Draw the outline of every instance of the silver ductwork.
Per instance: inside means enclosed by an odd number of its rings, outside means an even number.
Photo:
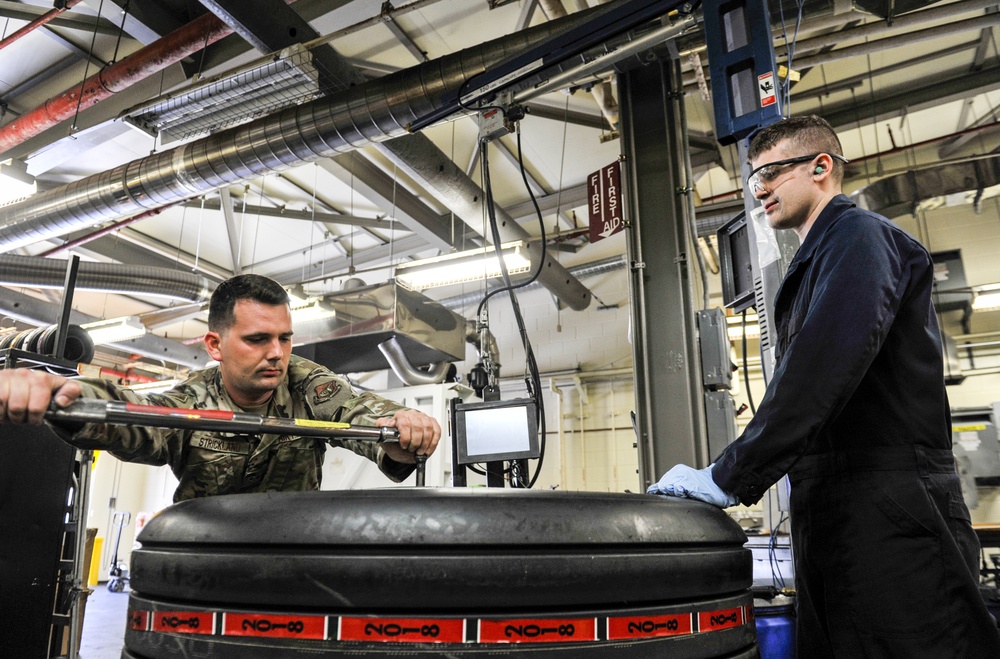
[[[383,354],[391,369],[404,384],[411,386],[427,384],[438,384],[444,381],[451,364],[447,361],[431,364],[427,370],[421,370],[411,364],[397,338],[394,336],[378,345],[379,350]]]
[[[155,295],[193,302],[201,302],[208,299],[215,287],[214,283],[201,275],[158,267],[86,262],[80,262],[75,288],[127,294]],[[0,256],[0,284],[41,288],[62,288],[65,282],[66,260],[6,254]]]
[[[852,193],[850,197],[858,206],[891,218],[912,214],[916,211],[920,202],[929,199],[962,192],[977,191],[981,197],[983,189],[1000,184],[1000,154],[982,157],[972,158],[965,161],[936,165],[923,169],[917,169],[881,179]]]
[[[563,21],[551,22],[342,91],[334,96],[313,101],[120,166],[35,195],[23,201],[0,207],[0,251],[4,252],[107,221],[116,220],[197,196],[236,183],[407,134],[406,125],[438,108],[440,96],[493,65],[545,41],[580,19],[576,14]]]
[[[310,312],[311,319],[293,311],[295,352],[340,373],[373,371],[392,367],[379,347],[393,338],[405,353],[409,365],[425,366],[464,360],[466,319],[420,293],[408,290],[391,282],[351,289],[321,297]]]

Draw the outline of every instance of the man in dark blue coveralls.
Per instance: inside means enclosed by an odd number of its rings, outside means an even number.
[[[797,647],[799,659],[880,657],[917,658],[1000,658],[1000,634],[978,591],[978,542],[963,500],[951,450],[949,409],[944,382],[940,333],[931,301],[933,266],[926,248],[883,217],[860,209],[841,193],[844,160],[839,140],[827,121],[814,116],[788,119],[765,128],[753,138],[748,155],[753,171],[747,183],[774,228],[795,230],[802,243],[774,300],[775,370],[759,409],[741,436],[706,470],[677,465],[648,491],[698,499],[723,507],[754,503],[787,472],[791,481],[791,519],[796,578]]]

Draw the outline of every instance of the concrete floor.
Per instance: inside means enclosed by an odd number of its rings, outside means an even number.
[[[120,659],[124,636],[129,596],[129,588],[121,593],[111,593],[103,582],[93,587],[93,591],[87,600],[79,654],[79,659]]]

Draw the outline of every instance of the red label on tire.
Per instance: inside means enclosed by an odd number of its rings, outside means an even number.
[[[461,643],[465,641],[465,619],[394,618],[346,617],[340,617],[339,641],[392,642],[445,643]]]
[[[670,615],[635,616],[613,617],[608,617],[608,640],[624,640],[640,638],[650,638],[679,635],[692,634],[692,615],[688,613]]]
[[[699,632],[706,632],[742,626],[744,623],[744,616],[742,607],[735,608],[717,611],[706,611],[698,613],[699,627]]]
[[[222,634],[229,636],[238,636],[305,639],[312,640],[324,640],[327,636],[327,618],[323,616],[279,615],[238,613],[225,612],[223,616]]]
[[[480,643],[544,643],[591,642],[597,640],[597,618],[576,618],[574,619],[520,619],[498,620],[480,620],[478,639]]]
[[[215,612],[155,611],[153,615],[152,630],[156,632],[164,632],[211,635],[214,631]]]
[[[136,631],[147,631],[149,628],[149,611],[141,610],[128,610],[127,628]]]

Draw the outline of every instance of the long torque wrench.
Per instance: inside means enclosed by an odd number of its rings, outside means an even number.
[[[45,415],[46,420],[57,423],[93,423],[115,425],[134,425],[152,427],[254,434],[285,434],[326,438],[349,439],[383,442],[399,442],[399,431],[390,427],[364,427],[338,422],[308,419],[267,417],[248,413],[213,409],[195,409],[145,405],[127,402],[82,398],[65,407],[51,406]],[[423,487],[426,456],[416,455],[417,485]]]

